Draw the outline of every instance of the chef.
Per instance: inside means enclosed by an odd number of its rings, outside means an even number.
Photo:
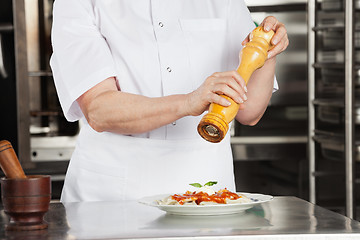
[[[219,94],[225,94],[241,105],[236,118],[241,124],[252,125],[257,123],[265,111],[273,91],[277,90],[277,84],[274,80],[276,58],[288,45],[286,29],[275,17],[267,17],[261,24],[267,32],[271,29],[276,32],[271,42],[276,46],[269,52],[269,57],[264,66],[254,72],[247,86],[235,70],[239,63],[239,53],[249,34],[256,27],[243,0],[65,0],[56,0],[54,4],[52,36],[53,52],[51,63],[56,88],[63,111],[68,121],[81,121],[82,125],[74,152],[70,161],[61,198],[62,202],[87,201],[108,201],[124,199],[134,199],[155,194],[183,192],[190,189],[188,183],[218,181],[217,187],[235,191],[232,154],[229,133],[221,143],[210,143],[201,138],[197,132],[198,124],[212,102],[225,106],[230,103]]]

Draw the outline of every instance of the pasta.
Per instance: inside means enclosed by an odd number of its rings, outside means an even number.
[[[159,205],[206,205],[227,204],[231,204],[248,203],[253,201],[242,194],[233,193],[225,188],[216,192],[212,194],[206,193],[208,192],[196,191],[194,192],[188,191],[184,194],[177,194],[171,195],[161,200],[157,201]]]

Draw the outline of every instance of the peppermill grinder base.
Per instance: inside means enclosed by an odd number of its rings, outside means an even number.
[[[51,198],[51,185],[50,176],[46,175],[33,175],[26,178],[17,179],[15,178],[1,178],[1,193],[4,212],[11,218],[5,229],[8,231],[25,231],[46,229],[48,225],[43,218],[46,212],[48,211]]]
[[[210,142],[217,143],[221,141],[225,136],[228,130],[229,126],[229,124],[225,121],[223,116],[219,114],[212,112],[210,112],[204,116],[199,124],[197,128],[199,134],[206,140]]]

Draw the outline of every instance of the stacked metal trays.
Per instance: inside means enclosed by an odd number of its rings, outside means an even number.
[[[331,49],[336,49],[343,48],[345,45],[345,35],[343,29],[333,29],[335,30],[330,29],[328,30],[323,32],[322,39],[322,45],[324,48]],[[355,40],[354,44],[356,48],[359,48],[360,46],[360,32],[356,30],[355,35]]]
[[[334,12],[322,11],[318,13],[318,24],[320,28],[324,28],[324,31],[321,32],[321,43],[323,50],[317,53],[317,57],[319,62],[328,63],[344,63],[345,56],[344,52],[345,40],[344,25],[345,27],[344,18],[344,12]],[[360,12],[358,12],[354,15],[358,22],[355,25],[355,38],[354,42],[355,48],[360,48]],[[355,61],[360,63],[360,52],[356,50],[355,55]]]
[[[313,102],[317,109],[317,119],[322,122],[330,125],[324,130],[315,130],[315,135],[314,140],[321,145],[321,152],[324,158],[331,160],[335,160],[339,161],[344,160],[344,135],[339,133],[341,128],[344,124],[345,120],[345,115],[344,104],[343,99],[317,99],[313,101]],[[360,126],[360,102],[355,103],[355,124]],[[360,162],[360,138],[356,140],[356,155],[355,160]]]
[[[344,108],[344,104],[342,100],[340,99],[317,99],[313,101],[314,105],[317,106],[317,118],[321,121],[325,123],[329,123],[339,125],[344,124],[345,120]],[[357,102],[355,106],[355,123],[360,126],[360,102]]]
[[[343,86],[344,84],[344,78],[345,72],[344,74],[344,69],[328,68],[323,68],[319,71],[321,71],[321,79],[324,84],[330,85],[334,85]],[[354,73],[355,75],[355,84],[357,87],[360,86],[360,70],[358,70]]]
[[[342,161],[344,160],[345,152],[344,137],[343,135],[332,132],[320,131],[316,130],[315,133],[314,140],[320,144],[321,146],[321,153],[323,157],[329,160],[338,161]],[[356,145],[355,160],[360,163],[360,142],[356,140]]]
[[[342,0],[322,0],[321,4],[321,8],[324,10],[329,11],[340,11],[344,10],[344,3],[346,3]],[[360,9],[360,0],[356,0],[355,2],[354,0],[354,5],[356,9]]]
[[[313,102],[316,108],[316,115],[318,122],[315,132],[314,140],[320,144],[321,153],[324,158],[330,160],[343,161],[345,158],[344,133],[342,129],[345,122],[345,112],[344,95],[345,71],[343,67],[345,60],[345,55],[344,51],[345,45],[345,1],[341,0],[323,0],[320,2],[322,11],[317,12],[317,27],[320,31],[317,33],[319,34],[318,43],[321,50],[317,52],[316,58],[320,66],[319,70],[320,74],[319,76],[323,84],[323,90],[322,95]],[[360,12],[355,12],[356,23],[355,24],[355,35],[354,44],[356,49],[360,49]],[[360,102],[355,102],[354,117],[355,124],[360,126]],[[356,149],[355,160],[360,162],[360,141],[356,141],[355,151]],[[355,86],[360,87],[360,70],[355,71]],[[355,50],[354,57],[356,62],[360,64],[360,50]],[[360,0],[355,0],[354,5],[355,9],[360,9]],[[327,92],[328,88],[333,90]],[[360,96],[357,91],[356,95]]]

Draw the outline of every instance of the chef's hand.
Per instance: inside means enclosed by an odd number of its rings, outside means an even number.
[[[201,115],[204,111],[208,110],[210,103],[216,103],[223,106],[229,106],[230,102],[226,99],[220,95],[225,95],[233,99],[235,102],[240,104],[240,109],[243,109],[243,103],[247,100],[246,93],[247,91],[245,82],[238,73],[237,71],[230,71],[226,72],[217,72],[208,77],[200,87],[191,93],[187,94],[186,102],[186,106],[188,115],[196,116]]]
[[[268,59],[272,58],[284,51],[288,46],[289,45],[289,41],[287,33],[287,31],[284,24],[280,22],[273,16],[267,16],[259,26],[263,26],[264,30],[267,31],[273,30],[275,33],[271,41],[271,42],[274,46],[268,53]],[[242,43],[242,45],[245,45],[249,41],[250,33]]]

